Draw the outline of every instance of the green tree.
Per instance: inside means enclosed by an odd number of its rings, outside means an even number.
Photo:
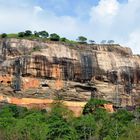
[[[2,115],[0,115],[0,132],[3,132],[3,140],[39,140],[45,140],[48,132],[48,125],[46,124],[45,117],[46,119],[45,114],[41,113],[41,111],[31,110],[28,111],[24,109],[13,106],[12,107],[12,108],[8,106],[9,107],[4,107],[1,112]],[[24,116],[23,114],[24,111]]]
[[[77,40],[79,43],[83,44],[87,43],[87,38],[83,36],[79,36]]]
[[[61,140],[65,139],[63,140],[76,140],[77,138],[77,134],[74,128],[70,125],[69,121],[71,117],[71,113],[61,102],[57,102],[53,104],[51,112],[47,118],[46,120],[48,125],[48,132],[47,139],[49,140],[53,140],[51,139],[56,140],[61,139]]]
[[[93,137],[95,134],[96,125],[95,121],[94,116],[90,114],[90,115],[81,116],[80,118],[76,118],[73,122],[74,123],[72,123],[76,130],[78,134],[80,140],[88,140],[88,139]]]
[[[18,37],[24,37],[25,35],[25,33],[23,32],[19,32],[18,35]]]
[[[102,127],[99,132],[99,139],[103,140],[104,139],[108,137],[112,139],[110,140],[116,140],[117,139],[125,132],[126,126],[124,125],[120,122],[116,120],[112,119],[109,119],[111,120],[105,121],[102,125]]]
[[[45,117],[39,112],[35,112],[37,113],[34,113],[26,115],[27,116],[21,119],[18,119],[14,126],[9,128],[7,134],[7,135],[10,139],[11,140],[40,140],[45,140],[46,138],[46,136],[48,132],[48,127],[46,123],[45,122]]]
[[[9,105],[5,105],[7,106],[2,107],[0,113],[0,118],[12,118],[14,114],[10,108],[9,109]]]
[[[63,36],[60,40],[63,42],[66,42],[67,39],[64,37]]]
[[[39,37],[39,32],[35,31],[34,30],[34,35],[35,37]]]
[[[50,40],[53,41],[59,41],[60,40],[60,36],[55,33],[51,34],[50,35]]]
[[[29,110],[25,108],[12,105],[6,105],[0,108],[0,140],[46,140],[44,139],[51,140],[87,140],[91,139],[100,140],[139,140],[140,134],[140,126],[139,115],[140,111],[139,108],[132,113],[126,110],[119,110],[114,113],[109,113],[101,106],[107,102],[103,100],[91,99],[87,104],[85,108],[85,113],[79,117],[74,117],[72,112],[65,107],[62,101],[56,100],[53,104],[50,112],[42,111],[33,109]]]
[[[139,140],[140,136],[140,123],[138,124],[130,123],[123,134],[120,136],[120,140]]]
[[[49,33],[45,31],[41,31],[37,34],[39,34],[39,36],[43,37],[41,38],[45,38],[49,37]]]
[[[6,38],[7,36],[7,34],[6,33],[2,33],[1,36],[2,38]]]
[[[134,118],[133,114],[125,110],[118,110],[118,111],[112,114],[109,120],[105,121],[104,121],[102,126],[103,126],[100,131],[99,133],[100,137],[101,140],[105,138],[109,137],[113,140],[119,139],[121,135],[122,136],[124,134],[128,126]]]
[[[96,108],[94,112],[94,116],[96,121],[104,121],[109,120],[110,116],[110,114],[103,108]]]
[[[32,31],[28,30],[25,31],[25,36],[31,36],[32,35]]]
[[[127,124],[132,121],[134,118],[134,117],[133,113],[129,112],[126,110],[118,110],[117,112],[113,114],[113,119],[114,119],[120,122],[125,125],[129,125]]]
[[[85,106],[83,110],[83,114],[91,114],[89,113],[93,114],[97,108],[101,107],[102,106],[104,105],[102,104],[109,103],[107,101],[98,99],[90,99],[86,105]]]

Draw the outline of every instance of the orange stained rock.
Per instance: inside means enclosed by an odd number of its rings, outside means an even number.
[[[25,89],[34,88],[38,88],[40,85],[40,81],[34,78],[22,78],[22,88]],[[9,75],[1,75],[0,78],[0,83],[7,86],[8,85],[11,83],[12,83],[12,81],[13,77]]]
[[[58,80],[55,81],[55,84],[56,90],[59,90],[63,88],[63,81],[58,79]]]
[[[69,110],[72,110],[70,111],[74,112],[74,116],[77,117],[81,116],[83,111],[83,108],[78,106],[67,106]]]
[[[47,99],[41,99],[27,98],[17,98],[11,97],[9,101],[9,103],[14,104],[20,105],[33,104],[50,104],[54,101],[53,100]]]
[[[4,101],[4,97],[2,96],[0,96],[0,101]]]
[[[113,105],[114,104],[104,104],[104,107],[108,112],[113,113],[114,112]]]
[[[53,65],[52,72],[52,77],[60,79],[61,78],[61,74],[62,70],[61,70],[59,65]]]
[[[43,109],[47,108],[51,108],[51,104],[55,101],[54,100],[48,99],[43,99],[27,98],[22,98],[8,97],[0,96],[0,101],[5,101],[5,98],[7,102],[13,104],[20,105],[18,106],[23,106],[29,108],[34,108],[34,107],[42,109],[45,108]],[[74,115],[78,117],[79,116],[82,114],[83,109],[87,102],[82,102],[66,101],[62,101],[63,104],[68,107],[68,109],[74,112]],[[107,111],[112,113],[113,111],[114,113],[113,106],[112,104],[111,104],[104,104],[104,107]]]
[[[2,75],[0,76],[0,80],[1,84],[5,85],[9,85],[12,81],[12,76],[11,76],[7,74],[6,75]]]
[[[43,108],[47,108],[49,107],[50,109],[52,102],[53,104],[54,100],[48,99],[43,99],[27,98],[20,98],[10,97],[6,97],[0,96],[0,101],[4,101],[6,99],[7,102],[13,104],[26,107],[28,108],[32,108],[36,106],[36,107]],[[85,107],[86,102],[75,102],[67,101],[63,101],[63,104],[69,108],[67,109],[69,109],[74,112],[75,117],[76,116],[80,116],[82,113],[84,105]]]
[[[55,82],[55,86],[56,90],[59,90],[63,88],[63,81],[61,80],[61,76],[62,70],[59,65],[53,65],[52,72],[52,77],[56,78],[57,80]]]
[[[28,98],[22,98],[8,97],[9,99],[9,103],[16,104],[51,104],[55,101],[54,100],[50,99],[42,99]],[[86,103],[87,102],[80,102],[66,101],[62,101],[64,105],[69,106],[78,107],[76,106],[80,107],[84,107]]]
[[[38,79],[32,78],[22,78],[22,88],[25,90],[31,88],[38,88],[40,85],[40,81]]]

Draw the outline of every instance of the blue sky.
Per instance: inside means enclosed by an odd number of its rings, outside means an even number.
[[[120,45],[131,47],[134,53],[140,54],[140,0],[6,0],[0,0],[0,33],[6,32],[11,33],[22,31],[29,29],[33,31],[36,30],[46,30],[51,33],[55,32],[70,39],[76,40],[77,37],[81,35],[86,36],[90,40],[94,40],[98,43],[103,40],[108,40],[113,39],[117,43],[122,44]]]

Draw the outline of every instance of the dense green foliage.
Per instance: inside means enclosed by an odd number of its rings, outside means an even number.
[[[23,32],[19,32],[18,35],[18,37],[24,37],[25,35],[25,33]]]
[[[21,39],[36,40],[43,41],[43,42],[47,41],[51,41],[65,43],[73,48],[74,47],[79,44],[81,45],[82,44],[87,44],[94,45],[97,43],[93,40],[89,40],[85,37],[84,36],[80,36],[75,40],[70,40],[65,37],[62,37],[60,36],[56,33],[49,33],[46,31],[45,30],[41,31],[33,31],[33,32],[30,30],[25,30],[27,31],[22,31],[18,33],[12,33],[8,34],[4,33],[0,34],[0,38],[16,38]],[[110,45],[111,43],[111,45],[114,44],[114,40],[102,40],[100,44],[106,44]]]
[[[6,35],[8,34],[5,33],[1,34],[2,39],[3,38],[6,38],[8,36]]]
[[[87,43],[87,38],[83,36],[79,36],[78,39],[77,39],[79,43],[83,44]]]
[[[31,36],[32,35],[32,31],[28,30],[25,31],[25,36]]]
[[[14,105],[6,105],[0,109],[0,140],[90,140],[139,140],[140,136],[140,109],[136,110],[133,112],[129,112],[125,110],[119,110],[112,114],[108,113],[103,108],[98,107],[106,101],[92,99],[88,103],[85,108],[85,110],[89,110],[87,108],[93,107],[93,110],[87,112],[79,117],[74,117],[72,112],[67,109],[61,102],[55,102],[52,107],[52,110],[48,112],[44,110],[41,111],[37,110],[28,110],[22,107],[18,107]]]
[[[49,37],[49,33],[45,31],[41,31],[37,33],[39,34],[38,35],[42,37],[42,38],[46,38]]]
[[[60,36],[55,33],[51,34],[50,35],[50,40],[53,41],[59,41],[60,40]]]
[[[68,40],[64,37],[63,36],[60,40],[63,42],[66,42]]]
[[[108,102],[107,101],[96,99],[93,99],[89,100],[89,101],[85,106],[84,111],[83,109],[83,114],[85,114],[94,113],[95,111],[96,110],[104,104]]]

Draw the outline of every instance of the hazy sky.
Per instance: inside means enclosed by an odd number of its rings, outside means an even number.
[[[0,33],[6,32],[9,33],[13,33],[29,29],[33,31],[45,30],[51,33],[55,32],[70,39],[75,39],[81,35],[86,36],[90,40],[94,40],[99,43],[102,40],[115,40],[115,42],[121,44],[125,46],[131,47],[134,53],[140,53],[140,0],[0,0]]]

